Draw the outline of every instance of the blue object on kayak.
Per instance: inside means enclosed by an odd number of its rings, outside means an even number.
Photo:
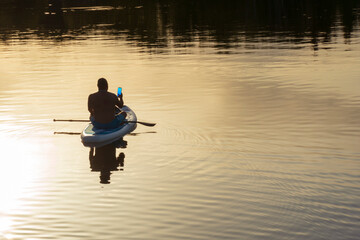
[[[102,123],[96,122],[93,116],[90,117],[90,120],[95,129],[103,129],[108,130],[118,128],[125,120],[125,116],[120,114],[115,116],[114,120],[109,123],[104,124]]]

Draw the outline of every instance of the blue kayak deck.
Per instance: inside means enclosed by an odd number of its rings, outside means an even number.
[[[85,128],[84,132],[90,135],[92,135],[107,134],[118,131],[125,127],[127,123],[125,121],[120,127],[113,129],[108,129],[106,130],[102,129],[98,129],[94,127],[91,123]]]
[[[128,107],[124,106],[121,110],[127,113],[126,119],[124,123],[120,127],[113,129],[108,130],[98,129],[94,128],[91,123],[86,126],[81,135],[81,140],[84,146],[93,147],[100,147],[113,142],[121,138],[127,134],[131,132],[136,128],[136,124],[137,118],[134,112]]]

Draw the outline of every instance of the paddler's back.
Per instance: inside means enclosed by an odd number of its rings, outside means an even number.
[[[118,107],[120,103],[116,95],[110,92],[102,90],[101,90],[97,92],[90,95],[89,94],[88,105],[89,111],[91,112],[97,122],[102,123],[108,123],[110,122],[114,119],[115,115],[116,104]]]

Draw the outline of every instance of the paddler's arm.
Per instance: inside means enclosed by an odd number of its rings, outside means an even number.
[[[93,102],[93,97],[92,99],[91,95],[89,95],[88,100],[88,110],[92,116],[94,115]]]
[[[117,100],[116,105],[118,107],[121,109],[123,107],[124,103],[123,98],[123,94],[119,95],[121,96],[117,96],[119,97],[115,100]]]

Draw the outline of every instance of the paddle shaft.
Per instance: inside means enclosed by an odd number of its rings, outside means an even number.
[[[53,121],[70,122],[90,122],[90,120],[86,120],[70,119],[53,119]],[[156,125],[156,123],[152,123],[137,121],[128,121],[126,122],[133,123],[137,123],[147,126],[152,127]]]
[[[58,121],[61,122],[90,122],[90,120],[83,120],[69,119],[53,119],[54,122]]]

